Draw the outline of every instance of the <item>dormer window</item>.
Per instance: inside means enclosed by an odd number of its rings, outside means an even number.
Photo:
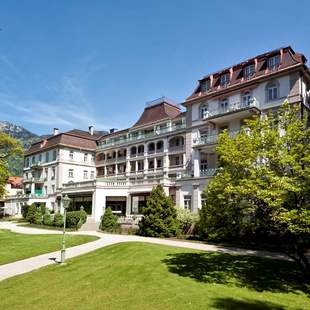
[[[277,70],[280,64],[280,55],[277,55],[273,56],[269,58],[268,58],[267,62],[267,66],[269,70]]]
[[[253,64],[246,66],[243,71],[244,71],[244,78],[247,80],[253,77],[255,72],[255,68],[254,64]]]
[[[227,73],[220,76],[220,86],[223,87],[227,87],[227,85],[228,85],[230,81],[230,77],[229,73]]]
[[[201,82],[200,91],[204,93],[208,92],[208,91],[210,88],[210,80],[206,80]]]

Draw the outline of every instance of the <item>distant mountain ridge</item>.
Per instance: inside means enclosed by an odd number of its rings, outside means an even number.
[[[32,143],[41,140],[50,136],[51,135],[38,135],[34,133],[33,133],[21,126],[12,123],[7,121],[0,121],[0,130],[13,137],[20,141],[24,149],[28,149]],[[17,157],[17,156],[13,158],[10,158],[9,163],[9,168],[12,175],[22,175],[23,167],[23,159],[21,156]]]

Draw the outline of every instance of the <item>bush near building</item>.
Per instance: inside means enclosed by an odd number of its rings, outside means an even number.
[[[30,206],[28,205],[22,205],[21,210],[22,217],[25,219],[27,218],[28,211]]]
[[[34,203],[30,205],[28,209],[26,217],[27,221],[32,224],[35,223],[36,215],[37,211],[37,207]]]
[[[53,224],[53,220],[50,214],[48,213],[47,213],[43,215],[43,224],[47,226],[52,226]]]
[[[63,215],[59,213],[56,213],[54,216],[53,225],[57,227],[62,227],[64,223]]]
[[[199,218],[198,214],[193,213],[190,211],[186,209],[180,207],[176,207],[177,213],[177,222],[178,220],[180,230],[182,235],[193,235],[193,234],[195,231],[195,227],[197,223]]]
[[[112,208],[107,208],[101,219],[100,229],[104,231],[111,232],[115,232],[119,227],[118,221],[118,217],[115,215],[113,213],[111,209]]]
[[[71,211],[66,213],[66,226],[69,228],[74,228],[77,230],[86,222],[87,218],[87,213],[83,210],[79,210],[81,211]]]
[[[147,205],[143,212],[143,217],[139,224],[139,234],[144,236],[157,237],[168,237],[177,236],[179,233],[179,225],[177,219],[177,213],[176,209],[173,205],[172,198],[166,195],[162,186],[158,185],[158,186],[153,188],[147,201]]]

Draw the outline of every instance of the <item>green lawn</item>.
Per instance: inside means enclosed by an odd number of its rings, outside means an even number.
[[[16,233],[6,230],[0,230],[0,265],[31,257],[42,254],[55,251],[60,249],[62,234],[44,235],[32,235],[20,234]],[[89,236],[75,235],[77,236],[66,235],[66,244],[68,247],[82,244],[88,242],[93,241],[98,238],[93,236]]]
[[[294,263],[243,256],[233,256],[226,254],[202,252],[157,245],[138,243],[123,243],[98,250],[83,256],[69,260],[66,266],[54,265],[23,275],[0,282],[0,297],[2,309],[136,309],[249,309],[253,310],[310,309],[310,301],[307,296],[309,287],[304,285],[301,276]]]

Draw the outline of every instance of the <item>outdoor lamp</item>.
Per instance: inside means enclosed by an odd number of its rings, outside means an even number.
[[[66,211],[70,204],[71,200],[68,196],[69,195],[65,195],[62,199],[63,206],[64,210],[64,214],[63,221],[64,221],[63,226],[63,234],[62,241],[61,258],[61,264],[65,263],[65,252],[66,250],[65,245],[65,241],[66,223]]]

